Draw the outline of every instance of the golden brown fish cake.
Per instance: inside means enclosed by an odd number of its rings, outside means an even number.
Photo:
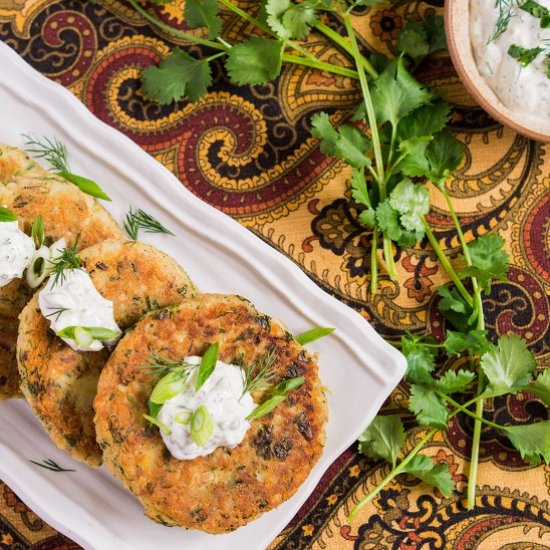
[[[23,176],[32,177],[45,174],[46,170],[26,153],[20,149],[0,142],[0,184],[6,184],[12,179],[17,176]]]
[[[92,405],[100,372],[110,352],[106,349],[99,352],[81,352],[73,350],[49,330],[50,323],[42,315],[38,307],[38,292],[22,312],[17,348],[18,365],[22,381],[21,390],[53,440],[59,447],[67,451],[75,458],[97,467],[101,462],[101,450],[96,442]],[[115,241],[110,240],[93,246],[79,253],[85,267],[100,294],[114,303],[114,318],[123,331],[136,322],[151,309],[177,303],[187,296],[195,293],[196,289],[181,266],[173,259],[150,245],[144,243]]]
[[[198,529],[211,533],[229,532],[245,524],[290,498],[304,481],[321,454],[325,440],[326,404],[319,379],[316,361],[280,325],[261,313],[240,297],[204,293],[177,306],[147,314],[119,343],[102,371],[94,404],[96,428],[106,465],[142,502],[147,516],[160,523]],[[203,354],[208,344],[219,343],[219,358],[228,363],[244,360],[248,364],[253,364],[271,350],[276,353],[274,382],[303,375],[305,384],[289,394],[286,400],[266,416],[253,420],[243,442],[233,449],[218,447],[212,454],[191,460],[177,460],[167,451],[157,428],[150,425],[142,416],[147,413],[148,399],[160,375],[144,367],[149,363],[152,352],[174,359]],[[262,391],[253,395],[256,402],[261,402]]]
[[[12,397],[20,397],[21,395],[19,388],[20,381],[17,368],[16,353],[16,345],[19,323],[17,319],[8,319],[0,317],[0,401]]]
[[[43,170],[42,173],[32,171],[24,176],[14,176],[7,185],[0,185],[0,204],[9,208],[18,217],[20,228],[29,235],[35,218],[41,213],[45,224],[46,245],[49,245],[61,238],[65,237],[69,245],[74,243],[76,237],[80,234],[80,247],[84,248],[108,239],[124,239],[125,237],[120,227],[98,201],[83,192],[74,185]],[[21,279],[16,279],[7,285],[0,288],[0,319],[17,319],[24,306],[28,303],[34,291]],[[11,383],[5,386],[5,391],[0,390],[0,400],[14,396],[7,390],[15,385]],[[17,368],[7,377],[13,381],[18,379]],[[6,367],[6,372],[14,364],[9,362]],[[25,154],[15,149],[21,155]]]

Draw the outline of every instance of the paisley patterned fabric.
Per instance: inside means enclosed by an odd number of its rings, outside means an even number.
[[[183,101],[163,108],[145,99],[140,92],[139,71],[161,60],[179,40],[153,28],[121,1],[83,2],[79,0],[0,0],[0,37],[41,73],[67,87],[99,118],[127,135],[177,175],[183,184],[202,199],[231,216],[298,264],[318,285],[358,311],[388,338],[408,329],[442,335],[445,328],[432,298],[436,286],[447,281],[428,245],[397,251],[398,285],[381,272],[379,293],[369,293],[369,251],[372,235],[356,222],[357,208],[346,185],[350,173],[340,163],[323,155],[309,132],[311,116],[321,110],[328,111],[336,122],[349,118],[359,97],[354,81],[294,66],[286,68],[279,80],[266,86],[236,87],[229,83],[219,66],[214,69],[215,89],[194,105]],[[352,506],[387,474],[389,468],[361,457],[352,446],[333,464],[294,520],[273,543],[272,549],[339,549],[502,548],[507,550],[550,548],[550,467],[528,467],[502,436],[489,428],[483,431],[476,508],[467,510],[458,491],[449,499],[411,478],[401,477],[389,485],[348,526],[346,518]],[[475,104],[462,86],[447,55],[440,52],[423,64],[416,76],[441,92],[454,107],[451,129],[467,149],[466,160],[447,183],[468,238],[494,231],[505,237],[512,264],[509,282],[495,284],[484,304],[490,329],[494,335],[514,330],[526,338],[541,368],[550,366],[550,148],[528,140],[499,125]],[[70,549],[79,547],[54,531],[22,503],[8,486],[0,484],[0,548]],[[354,22],[365,49],[391,53],[391,44],[407,20],[441,10],[441,1],[398,1],[358,13]],[[459,490],[465,489],[472,426],[469,418],[457,415],[447,433],[438,435],[424,452],[449,465]],[[496,399],[484,413],[497,422],[522,424],[549,417],[546,408],[530,395]],[[430,215],[438,240],[454,255],[458,254],[457,241],[442,196],[432,187],[433,208]],[[306,46],[320,58],[343,64],[348,62],[319,35],[311,35]],[[173,27],[183,26],[181,4],[155,7],[160,18]],[[389,412],[402,411],[406,404],[407,388],[401,383],[384,407]],[[250,30],[239,19],[225,13],[231,37]],[[425,432],[419,429],[410,431],[407,443],[412,446]],[[339,31],[342,24],[335,18],[330,24]],[[241,7],[252,7],[258,3],[241,1]]]

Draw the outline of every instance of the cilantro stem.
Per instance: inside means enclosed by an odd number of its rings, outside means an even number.
[[[477,475],[479,459],[479,452],[483,417],[484,399],[480,398],[476,403],[475,413],[466,412],[475,418],[472,440],[472,446],[470,458],[470,466],[468,478],[467,499],[467,508],[471,510],[475,505],[475,499]],[[462,228],[450,197],[445,186],[441,184],[440,189],[445,199],[459,238],[466,263],[468,266],[472,266],[472,261]],[[477,327],[480,331],[485,329],[485,324],[481,289],[475,276],[471,277],[473,292],[474,290],[474,308],[477,309]],[[484,376],[478,364],[477,370],[478,372],[478,383],[476,395],[479,397],[483,391],[484,387]]]
[[[397,279],[397,273],[394,259],[393,254],[393,247],[391,239],[384,235],[383,240],[383,244],[384,256],[387,266],[388,273],[391,280],[394,281]]]
[[[483,423],[496,429],[501,430],[505,429],[505,426],[495,423],[482,417],[477,415],[471,411],[463,405],[456,401],[452,398],[439,390],[435,389],[434,392],[442,398],[461,411],[467,415],[478,421],[479,423]],[[483,403],[484,399],[481,398],[475,402],[477,403]]]
[[[354,519],[363,507],[368,503],[391,481],[404,470],[408,464],[418,453],[424,446],[439,430],[438,428],[434,428],[427,433],[396,467],[394,467],[382,481],[367,495],[358,503],[353,508],[347,518],[348,523],[354,520]]]
[[[128,0],[134,9],[147,20],[159,28],[168,33],[188,41],[218,50],[227,50],[226,46],[222,45],[217,42],[206,39],[184,31],[179,29],[174,28],[151,15],[142,7],[138,4],[136,0]]]
[[[359,78],[357,72],[343,67],[341,67],[320,61],[314,58],[310,59],[303,57],[296,56],[288,54],[283,54],[282,57],[283,62],[286,62],[309,67],[339,75],[349,77],[355,79]]]
[[[376,253],[377,253],[378,229],[375,225],[373,232],[371,250],[371,293],[374,294],[376,293],[378,285],[378,265]]]
[[[443,250],[439,244],[428,223],[423,216],[422,222],[427,236],[443,267],[454,283],[460,293],[469,306],[473,308],[473,299],[469,292],[467,291],[455,270],[446,256]]]
[[[383,159],[380,140],[375,112],[364,68],[360,61],[361,55],[359,51],[354,29],[353,29],[349,13],[344,13],[344,21],[351,45],[352,54],[356,64],[362,93],[364,98],[368,120],[371,132],[374,152],[378,174],[378,184],[384,180],[384,172]],[[387,197],[381,195],[381,201]]]
[[[353,50],[349,43],[338,33],[320,21],[315,24],[315,29],[316,29],[336,44],[347,53],[353,56]],[[365,56],[361,55],[359,61],[362,66],[369,74],[371,78],[376,79],[379,75],[372,65]]]
[[[286,40],[285,45],[302,54],[305,59],[295,56],[284,54],[283,61],[309,67],[339,75],[349,77],[357,80],[358,76],[357,72],[352,70],[348,69],[329,63],[323,62],[318,59],[308,50],[292,40]],[[249,23],[255,26],[271,36],[280,39],[277,35],[271,28],[232,3],[228,0],[219,0],[219,3],[242,18]]]

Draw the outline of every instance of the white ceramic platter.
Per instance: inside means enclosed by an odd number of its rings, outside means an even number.
[[[278,508],[231,534],[218,536],[158,525],[143,516],[141,505],[103,468],[95,470],[73,460],[53,445],[23,399],[0,403],[0,476],[37,513],[57,529],[86,548],[127,550],[180,548],[187,550],[255,549],[267,546],[294,516],[330,464],[353,442],[374,417],[383,402],[403,375],[405,368],[404,358],[381,339],[364,319],[351,309],[322,291],[294,264],[230,218],[204,203],[186,190],[172,174],[127,138],[98,120],[70,92],[37,73],[6,45],[0,42],[0,135],[0,140],[23,148],[22,132],[56,137],[67,145],[73,171],[96,179],[114,200],[107,207],[120,222],[129,206],[142,207],[175,232],[177,237],[151,236],[145,239],[179,260],[202,291],[240,294],[247,297],[261,310],[286,322],[290,330],[297,333],[316,326],[335,326],[334,334],[310,345],[311,351],[320,353],[320,377],[328,388],[329,420],[324,454],[296,495]],[[50,459],[75,472],[52,472],[31,463]]]

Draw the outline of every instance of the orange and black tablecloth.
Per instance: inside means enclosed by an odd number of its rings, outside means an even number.
[[[162,108],[141,96],[139,74],[143,68],[160,61],[177,42],[151,26],[122,0],[0,0],[0,37],[37,70],[71,90],[97,117],[125,134],[173,172],[194,194],[232,217],[298,264],[319,286],[362,314],[383,336],[394,337],[406,329],[442,334],[443,326],[432,299],[436,286],[446,279],[428,246],[398,250],[399,285],[381,274],[380,290],[375,296],[368,292],[371,233],[357,223],[357,210],[346,184],[350,173],[340,163],[323,155],[309,130],[312,115],[324,109],[340,120],[349,118],[360,96],[353,80],[295,66],[285,69],[279,80],[266,86],[236,87],[229,83],[220,67],[216,68],[214,89],[195,105],[184,101]],[[501,434],[489,428],[483,430],[476,508],[468,512],[460,495],[465,486],[472,426],[468,417],[457,416],[448,431],[431,442],[426,453],[448,463],[459,490],[449,499],[412,478],[393,482],[349,525],[344,521],[352,505],[387,474],[388,467],[365,459],[352,446],[331,467],[305,505],[272,545],[280,549],[505,549],[509,550],[550,548],[550,466],[528,467]],[[451,129],[468,150],[463,163],[447,183],[468,238],[494,231],[504,236],[512,264],[508,283],[495,283],[485,305],[489,329],[501,335],[513,330],[525,337],[541,368],[550,366],[550,147],[528,140],[496,123],[474,103],[462,86],[447,54],[439,53],[424,62],[416,74],[419,79],[440,91],[454,107]],[[0,483],[0,549],[70,549],[79,547],[59,534],[23,504],[9,487]],[[441,1],[414,2],[399,0],[360,12],[354,20],[365,50],[387,52],[405,22],[423,13],[441,12]],[[496,399],[485,415],[502,423],[522,424],[549,418],[546,408],[533,397],[519,395]],[[442,198],[432,189],[433,208],[430,215],[441,244],[452,253],[458,249],[455,234]],[[322,58],[336,62],[341,55],[320,36],[311,34],[306,46]],[[173,26],[182,26],[182,12],[178,2],[155,8],[164,21]],[[384,407],[388,412],[404,410],[407,398],[406,386],[398,386]],[[225,14],[231,33],[249,32],[238,19]],[[409,433],[410,443],[424,433],[418,428]],[[253,7],[257,3],[240,1],[238,5]],[[337,18],[330,23],[339,30]]]

